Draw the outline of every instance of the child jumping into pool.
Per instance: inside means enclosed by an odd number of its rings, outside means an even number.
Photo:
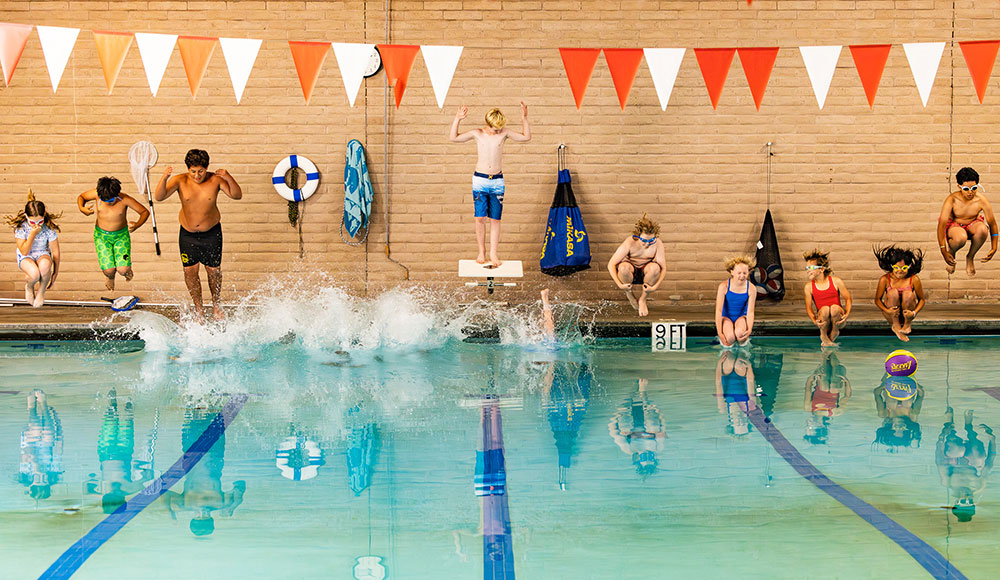
[[[805,284],[804,291],[807,316],[820,328],[821,346],[833,346],[850,313],[852,305],[851,295],[840,278],[832,275],[828,253],[814,250],[803,255],[806,264],[805,268],[810,281]]]
[[[904,249],[892,245],[882,248],[875,248],[874,253],[880,268],[886,273],[879,278],[875,298],[875,304],[882,311],[883,315],[892,326],[892,330],[901,341],[908,342],[912,321],[926,303],[921,281],[917,275],[921,271],[923,253],[919,250]]]
[[[16,245],[16,255],[18,267],[26,275],[25,292],[25,300],[27,304],[37,308],[43,305],[46,290],[52,287],[58,274],[60,259],[60,252],[57,232],[61,229],[55,222],[61,215],[52,215],[47,212],[44,203],[37,201],[29,189],[28,200],[23,210],[14,215],[5,216],[6,223],[13,228]]]
[[[106,279],[105,284],[108,290],[114,290],[116,274],[121,276],[127,281],[131,281],[133,274],[131,266],[131,243],[130,234],[143,225],[149,217],[149,211],[139,202],[130,196],[121,192],[121,183],[117,178],[104,176],[98,180],[96,188],[86,191],[78,196],[78,210],[88,217],[96,212],[97,216],[93,237],[99,265]],[[126,221],[129,207],[138,213],[138,219],[133,222]],[[90,202],[95,202],[95,207],[90,207]]]
[[[745,346],[749,343],[754,321],[754,311],[757,291],[748,283],[749,271],[755,264],[753,259],[748,256],[738,256],[728,259],[725,266],[731,277],[718,286],[715,317],[718,338],[723,347]]]
[[[665,253],[663,241],[659,239],[660,227],[644,213],[634,226],[632,235],[623,241],[608,262],[608,270],[614,282],[625,294],[633,308],[637,310],[640,317],[648,316],[647,296],[658,289],[665,276]],[[637,299],[634,293],[635,288],[642,289]]]
[[[486,220],[490,219],[490,262],[495,268],[502,264],[498,252],[505,187],[502,171],[502,152],[503,144],[508,138],[516,142],[530,142],[531,134],[527,116],[527,107],[523,101],[520,103],[523,134],[506,128],[506,120],[500,109],[494,108],[485,115],[486,127],[458,134],[459,124],[468,115],[468,107],[461,106],[452,124],[449,137],[452,142],[461,143],[475,139],[477,143],[478,158],[472,182],[475,220],[478,249],[477,263],[486,264],[485,243]]]
[[[942,255],[946,263],[946,270],[950,274],[955,272],[957,251],[969,242],[969,248],[966,258],[966,271],[970,277],[976,274],[974,256],[989,237],[991,245],[990,252],[980,261],[984,263],[990,261],[996,252],[998,244],[998,226],[990,203],[984,195],[985,191],[979,183],[980,177],[976,171],[968,166],[957,171],[956,178],[959,189],[948,196],[943,204],[937,227],[937,237]]]

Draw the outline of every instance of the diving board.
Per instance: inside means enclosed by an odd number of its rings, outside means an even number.
[[[480,264],[473,260],[459,260],[459,277],[474,278],[486,278],[486,282],[467,282],[466,286],[478,287],[485,286],[489,294],[493,294],[495,288],[503,286],[517,286],[514,282],[496,283],[494,278],[523,278],[523,271],[522,262],[514,260],[503,262],[498,268],[489,263]]]

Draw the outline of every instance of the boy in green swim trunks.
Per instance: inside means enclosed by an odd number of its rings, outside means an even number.
[[[94,233],[94,240],[99,266],[106,278],[106,288],[114,291],[116,274],[122,276],[129,282],[132,278],[130,233],[142,226],[149,217],[149,211],[140,203],[130,196],[121,192],[121,182],[113,177],[103,177],[98,180],[96,188],[78,195],[78,208],[84,215],[93,215],[96,211],[97,217]],[[127,214],[129,207],[140,215],[135,222],[127,222]],[[89,207],[89,202],[95,202],[96,207]]]

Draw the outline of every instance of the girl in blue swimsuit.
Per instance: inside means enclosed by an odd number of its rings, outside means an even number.
[[[752,332],[756,291],[748,281],[750,268],[754,267],[754,260],[748,256],[738,256],[728,260],[725,264],[731,278],[719,285],[717,294],[715,320],[719,341],[725,347],[731,347],[735,345],[746,346]]]

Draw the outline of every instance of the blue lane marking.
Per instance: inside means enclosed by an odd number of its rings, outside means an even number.
[[[760,409],[752,409],[749,414],[750,419],[756,428],[789,465],[805,479],[855,513],[906,551],[936,579],[966,580],[968,579],[935,549],[875,507],[862,500],[830,479],[804,457],[783,435],[772,423],[766,420]]]
[[[197,464],[212,447],[242,408],[248,398],[247,394],[238,394],[231,397],[222,410],[213,420],[203,433],[163,475],[146,486],[144,490],[136,495],[99,523],[68,549],[40,576],[38,580],[58,580],[67,579],[75,573],[91,555],[136,516],[173,486]]]
[[[984,392],[1000,402],[1000,388],[996,387],[989,387],[991,388],[973,389],[967,389],[970,390],[980,390]]]

